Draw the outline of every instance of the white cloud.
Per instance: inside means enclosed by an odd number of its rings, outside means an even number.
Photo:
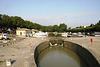
[[[54,16],[52,17],[24,17],[25,20],[29,20],[33,22],[38,23],[42,25],[47,25],[45,26],[52,25],[56,25],[54,24],[59,25],[61,23],[63,23],[63,19],[64,21],[63,17],[58,16],[60,17]]]
[[[54,24],[59,25],[60,23],[64,23],[68,25],[68,27],[74,27],[82,25],[90,25],[92,23],[96,23],[96,21],[99,21],[98,16],[96,15],[100,14],[100,12],[83,12],[85,13],[71,14],[65,14],[61,16],[52,16],[46,17],[42,17],[38,16],[40,17],[35,16],[29,17],[23,17],[23,19],[31,21],[39,24],[48,26],[51,25],[56,25]],[[99,15],[99,17],[100,17],[100,16]],[[91,20],[91,18],[92,18],[92,19]],[[96,18],[98,19],[95,19]]]

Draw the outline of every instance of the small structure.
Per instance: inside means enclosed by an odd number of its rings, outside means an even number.
[[[37,32],[39,31],[35,29],[32,29],[32,35],[33,35]]]
[[[34,35],[34,37],[47,37],[48,35],[48,33],[47,32],[43,32],[39,31],[40,32],[36,32]]]
[[[6,62],[6,66],[11,66],[11,59],[7,59]]]
[[[65,32],[63,33],[62,34],[63,37],[67,37],[68,33]]]
[[[63,46],[64,42],[62,39],[54,39],[50,40],[50,46]]]
[[[30,29],[24,28],[20,28],[22,29],[17,29],[16,31],[16,35],[21,36],[29,36],[33,33],[32,32]]]
[[[53,32],[54,35],[58,35],[58,32]]]

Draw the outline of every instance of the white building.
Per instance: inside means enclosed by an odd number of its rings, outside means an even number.
[[[28,36],[33,33],[32,32],[30,29],[24,28],[20,28],[22,29],[17,29],[16,31],[16,35],[19,36]]]

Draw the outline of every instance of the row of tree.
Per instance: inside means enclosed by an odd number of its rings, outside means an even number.
[[[92,23],[89,27],[84,28],[80,26],[81,27],[77,27],[72,29],[71,28],[67,29],[67,25],[63,23],[58,26],[58,25],[49,26],[45,26],[35,23],[25,20],[24,20],[20,17],[16,16],[12,16],[4,15],[0,14],[0,28],[3,30],[7,30],[9,28],[13,30],[13,29],[17,29],[17,27],[26,28],[31,29],[35,29],[40,30],[46,32],[44,31],[49,32],[80,32],[78,31],[83,32],[87,32],[96,31],[100,31],[100,20],[97,24],[93,25]]]
[[[23,28],[21,27],[27,28],[31,28],[29,29],[33,28],[36,29],[40,29],[41,26],[39,24],[30,22],[30,21],[23,20],[21,17],[15,16],[1,15],[0,13],[0,28],[5,29],[11,28],[12,29],[17,29],[15,28],[20,27]]]
[[[43,31],[52,32],[65,32],[67,29],[67,25],[66,25],[64,23],[60,24],[58,27],[58,25],[48,26],[44,26],[40,29]]]
[[[67,30],[67,25],[66,25],[63,23],[58,26],[58,25],[49,26],[45,26],[35,23],[25,20],[24,20],[20,17],[16,16],[12,16],[4,15],[0,14],[0,26],[1,30],[7,30],[8,28],[12,29],[10,30],[17,29],[17,27],[26,28],[31,29],[35,29],[43,31],[51,32],[55,32],[55,31],[59,32],[63,32]]]
[[[96,32],[94,31],[100,32],[100,21],[98,22],[96,23],[98,24],[93,25],[95,24],[92,24],[89,26],[85,28],[80,27],[76,28],[78,27],[72,29],[70,28],[66,30],[69,32]]]

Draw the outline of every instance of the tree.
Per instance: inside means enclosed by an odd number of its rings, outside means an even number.
[[[47,28],[47,32],[53,32],[53,27],[52,26],[48,26]]]
[[[53,32],[59,31],[59,26],[58,25],[54,25],[53,28]]]
[[[9,23],[10,17],[7,15],[2,15],[2,29],[7,30]]]
[[[63,24],[60,24],[59,27],[59,32],[65,32],[67,29],[67,24],[66,26],[63,22]]]
[[[72,29],[70,26],[68,29]]]
[[[93,30],[98,31],[100,31],[100,21],[95,25],[93,26]]]
[[[2,15],[0,13],[0,29],[2,26]]]
[[[59,25],[58,27],[58,25],[50,26],[43,26],[39,24],[35,23],[25,20],[24,20],[20,17],[16,16],[12,16],[4,15],[0,14],[0,28],[2,28],[6,30],[9,28],[12,29],[17,29],[17,27],[26,28],[31,29],[35,29],[44,31],[53,32],[57,31],[58,32],[65,32],[67,29],[67,25],[63,24],[65,23]]]
[[[46,26],[42,26],[41,29],[43,32],[47,32],[47,27]]]
[[[91,24],[90,27],[93,27],[94,25],[95,24]]]

